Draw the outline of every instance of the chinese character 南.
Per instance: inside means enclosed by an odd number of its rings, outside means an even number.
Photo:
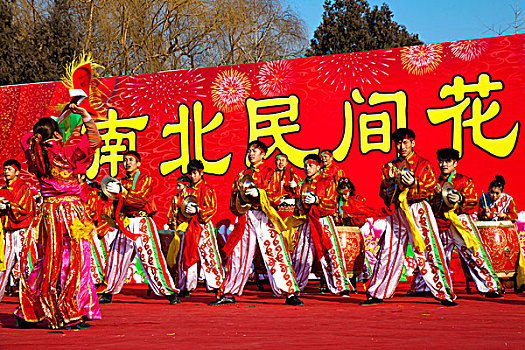
[[[103,143],[102,147],[97,150],[92,164],[86,173],[88,179],[92,180],[97,177],[101,165],[105,164],[109,164],[109,174],[113,177],[117,176],[119,169],[119,162],[123,162],[123,153],[129,150],[136,150],[136,131],[143,131],[148,124],[149,119],[148,115],[119,119],[117,109],[109,108],[107,112],[107,120],[99,121],[95,122],[100,132]],[[131,131],[125,132],[122,129],[131,129]],[[123,142],[127,140],[128,146]]]

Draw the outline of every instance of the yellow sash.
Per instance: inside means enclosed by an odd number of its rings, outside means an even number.
[[[471,249],[475,252],[479,250],[480,244],[479,240],[473,235],[471,231],[467,229],[459,219],[459,218],[455,211],[458,205],[457,202],[454,207],[444,213],[445,218],[451,221],[452,226],[454,226],[464,240],[467,248]]]
[[[306,216],[292,216],[288,217],[285,221],[281,218],[275,208],[272,207],[270,203],[265,190],[259,189],[260,202],[262,211],[266,214],[269,219],[273,224],[277,231],[280,232],[287,243],[289,251],[293,251],[294,241],[293,243],[295,229],[299,226],[307,222]]]
[[[408,206],[407,196],[409,188],[405,188],[398,196],[400,208],[404,211],[409,223],[412,240],[416,249],[421,253],[425,251],[426,246],[416,226],[413,218],[410,212]]]
[[[181,241],[180,235],[176,232],[181,231],[186,231],[188,227],[188,222],[183,222],[178,226],[171,242],[169,246],[168,251],[166,258],[167,265],[171,268],[177,264],[177,260],[180,249]]]
[[[5,271],[6,269],[5,252],[5,248],[4,227],[3,229],[4,226],[2,222],[4,220],[0,220],[0,271]]]

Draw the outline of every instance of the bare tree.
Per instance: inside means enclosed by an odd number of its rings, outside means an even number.
[[[508,23],[502,24],[497,24],[487,25],[485,22],[481,22],[486,29],[485,32],[491,32],[497,35],[502,35],[512,33],[517,34],[523,30],[525,22],[524,17],[523,19],[524,10],[519,8],[519,0],[516,0],[516,6],[511,6],[513,14],[513,21]]]

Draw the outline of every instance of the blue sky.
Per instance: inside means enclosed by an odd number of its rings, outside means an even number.
[[[499,31],[514,23],[514,15],[513,8],[516,8],[516,0],[400,0],[369,0],[370,5],[380,5],[386,2],[393,12],[395,21],[406,26],[409,33],[417,33],[424,43],[432,43],[495,36],[494,32],[487,30],[487,26],[495,28]],[[309,32],[309,39],[313,38],[313,32],[321,22],[324,0],[287,0],[292,8],[306,21]],[[514,34],[514,28],[508,28],[505,34]],[[521,0],[519,8],[525,9],[525,1]]]

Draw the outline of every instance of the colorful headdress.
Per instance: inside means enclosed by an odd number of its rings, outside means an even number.
[[[100,93],[95,82],[98,77],[96,70],[104,67],[92,62],[91,54],[83,53],[66,67],[66,73],[62,78],[62,82],[69,91],[73,102],[77,103],[80,107],[86,109],[93,119],[98,120],[105,108],[101,98]],[[66,109],[69,102],[60,106],[63,111],[58,121],[65,142],[70,137],[76,127],[82,124],[82,120],[80,115],[71,113],[67,113]]]

